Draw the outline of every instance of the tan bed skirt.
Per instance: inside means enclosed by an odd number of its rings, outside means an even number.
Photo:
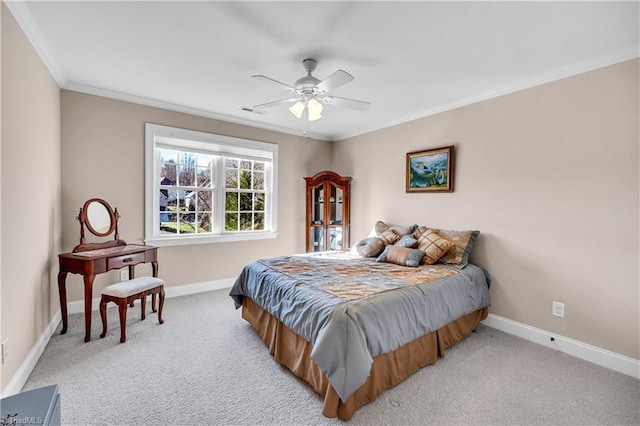
[[[317,393],[324,397],[323,415],[327,417],[337,417],[342,420],[349,420],[358,408],[376,399],[383,391],[400,383],[413,374],[420,368],[435,363],[438,357],[444,357],[444,350],[456,343],[472,332],[479,322],[487,317],[488,309],[484,308],[460,318],[431,333],[412,341],[392,352],[375,357],[370,376],[364,384],[343,403],[325,375],[311,359],[312,345],[289,329],[281,322],[259,306],[245,295],[242,310],[242,317],[249,322],[267,346],[275,361],[288,368],[297,376],[309,383]]]

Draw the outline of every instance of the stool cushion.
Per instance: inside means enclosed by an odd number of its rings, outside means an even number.
[[[135,278],[127,281],[121,282],[107,286],[102,290],[102,294],[120,298],[125,298],[130,296],[159,286],[164,285],[164,281],[160,278],[145,276],[146,277]]]

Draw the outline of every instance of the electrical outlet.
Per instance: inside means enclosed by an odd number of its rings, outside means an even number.
[[[9,351],[8,350],[8,338],[2,342],[2,362],[3,366],[6,362],[6,361],[8,358]]]
[[[120,281],[125,281],[129,280],[129,271],[128,267],[126,267],[120,270]]]
[[[553,301],[552,306],[552,315],[557,317],[564,318],[565,316],[565,304],[559,302]]]

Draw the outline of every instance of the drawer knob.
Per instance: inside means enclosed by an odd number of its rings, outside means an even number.
[[[124,263],[130,262],[134,259],[131,258],[126,258],[121,261]]]

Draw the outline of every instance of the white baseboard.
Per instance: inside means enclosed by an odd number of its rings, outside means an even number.
[[[562,336],[499,316],[493,314],[489,314],[488,318],[482,321],[483,324],[507,333],[533,342],[568,354],[593,363],[636,378],[640,378],[640,360],[629,357],[594,346]]]
[[[165,293],[167,298],[183,296],[197,293],[231,288],[235,282],[236,278],[228,278],[219,280],[204,282],[173,287],[165,287]]]
[[[3,398],[20,392],[44,351],[51,337],[54,333],[61,320],[61,313],[59,309],[54,315],[52,319],[38,339],[17,371],[4,389],[1,396]]]
[[[60,309],[54,315],[51,321],[39,338],[21,365],[5,388],[0,396],[3,398],[20,392],[41,356],[62,319]],[[218,280],[165,288],[165,297],[169,298],[183,296],[203,292],[231,288],[236,278]],[[68,303],[68,314],[84,313],[84,301],[73,301]],[[92,301],[92,310],[98,310],[99,306],[100,298],[94,298]]]

